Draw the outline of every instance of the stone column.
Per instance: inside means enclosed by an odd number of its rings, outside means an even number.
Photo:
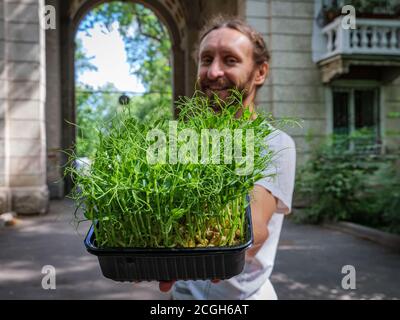
[[[48,204],[48,190],[46,182],[46,147],[45,124],[45,36],[44,29],[40,27],[39,12],[43,12],[44,0],[26,0],[22,1],[8,0],[2,0],[2,4],[4,45],[2,60],[3,66],[2,79],[2,98],[4,109],[4,119],[0,128],[0,132],[3,132],[4,150],[0,152],[0,158],[4,159],[3,180],[3,194],[10,194],[9,209],[21,214],[40,213],[46,212]]]
[[[61,96],[60,63],[60,37],[59,0],[47,0],[46,4],[54,7],[56,11],[56,29],[47,28],[46,33],[46,130],[47,152],[47,183],[50,194],[50,198],[56,198],[61,199],[64,195],[64,182],[62,178],[61,161],[62,154],[59,149],[62,149],[61,138],[62,119]]]
[[[7,101],[6,100],[7,96],[6,75],[5,56],[6,52],[5,47],[5,31],[4,8],[4,1],[1,1],[0,4],[0,213],[8,211],[11,209],[11,206],[9,188],[7,187],[6,170],[6,156],[5,151],[6,151],[5,128],[5,117]]]

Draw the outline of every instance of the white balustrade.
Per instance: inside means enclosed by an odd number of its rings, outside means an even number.
[[[345,29],[342,25],[342,17],[338,17],[329,24],[325,26],[322,30],[326,43],[326,53],[321,56],[319,60],[322,60],[338,54],[359,54],[382,55],[400,55],[400,20],[368,19],[356,19],[356,29]]]

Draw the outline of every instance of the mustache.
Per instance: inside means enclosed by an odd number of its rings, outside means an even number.
[[[202,91],[203,90],[211,90],[216,88],[219,89],[232,89],[236,87],[236,85],[230,81],[226,79],[218,79],[214,81],[205,80],[200,83]]]

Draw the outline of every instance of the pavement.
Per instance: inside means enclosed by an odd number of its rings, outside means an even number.
[[[45,215],[18,217],[16,225],[0,228],[0,299],[169,299],[169,294],[159,292],[157,282],[129,283],[120,283],[104,278],[101,273],[96,257],[87,253],[82,242],[91,223],[85,222],[76,227],[73,222],[74,203],[70,200],[51,200],[49,213]],[[400,255],[380,245],[337,231],[315,226],[294,224],[290,219],[285,219],[275,265],[271,280],[280,299],[400,299]],[[346,290],[341,287],[343,277],[342,268],[346,265],[354,266],[356,274],[356,288]],[[42,272],[44,266],[54,266],[56,274],[56,288],[44,290],[41,282],[47,274]]]
[[[377,244],[368,240],[358,238],[350,234],[313,225],[296,224],[287,219],[284,223],[275,262],[275,266],[271,279],[279,299],[333,299],[337,300],[362,299],[400,299],[400,254],[392,249]],[[355,289],[342,289],[342,281],[347,285],[349,272],[345,266],[351,266],[355,273]]]

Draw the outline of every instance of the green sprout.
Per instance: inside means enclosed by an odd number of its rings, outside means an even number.
[[[231,136],[236,140],[241,139],[241,149],[228,148],[232,153],[231,162],[223,161],[223,156],[219,163],[195,161],[183,161],[188,159],[184,154],[173,161],[175,149],[168,147],[164,149],[167,161],[149,164],[147,151],[154,146],[155,142],[148,139],[148,134],[156,129],[160,132],[168,132],[170,123],[166,118],[155,121],[140,122],[133,116],[129,108],[117,114],[113,120],[98,131],[99,138],[95,146],[95,154],[89,167],[84,170],[78,169],[71,165],[66,168],[66,174],[71,175],[75,186],[70,196],[82,207],[85,219],[93,221],[97,247],[180,248],[234,246],[246,241],[246,222],[245,209],[249,204],[246,199],[257,180],[263,178],[265,170],[273,165],[273,153],[268,147],[267,139],[275,129],[271,126],[275,121],[268,115],[259,113],[255,120],[247,109],[238,119],[235,115],[243,106],[243,94],[232,90],[231,100],[226,103],[216,97],[210,100],[197,91],[191,98],[186,97],[177,102],[179,114],[176,124],[179,133],[188,128],[198,134],[198,141],[176,141],[176,151],[190,145],[195,154],[211,156],[215,141],[202,139],[201,133],[204,129],[221,131],[227,129],[231,132],[239,129],[245,132],[253,129],[254,135],[250,142],[244,134],[240,136]],[[252,168],[243,174],[236,173],[246,165],[243,160],[251,142],[253,149]],[[219,142],[220,151],[227,147],[229,140],[221,138]],[[221,112],[215,112],[211,107],[211,103],[219,103]],[[76,153],[70,152],[70,163],[77,159]],[[166,135],[165,142],[169,145],[174,142]]]

